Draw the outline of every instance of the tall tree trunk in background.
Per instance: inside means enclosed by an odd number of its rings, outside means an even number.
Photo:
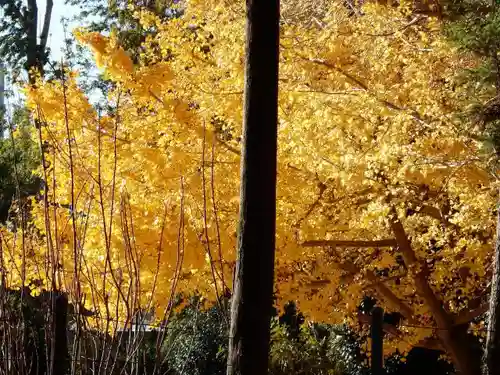
[[[491,284],[490,304],[488,313],[489,319],[484,361],[484,366],[483,371],[484,375],[500,375],[500,200],[497,209],[497,227],[494,260],[494,267]]]
[[[27,45],[26,56],[26,70],[28,71],[28,75],[30,84],[34,84],[35,77],[30,70],[36,69],[37,65],[37,56],[38,54],[37,41],[38,13],[37,0],[28,0],[28,4],[26,22]]]
[[[26,54],[26,69],[28,72],[29,80],[30,84],[34,84],[35,79],[35,75],[31,74],[32,69],[43,75],[43,68],[47,61],[47,44],[53,8],[53,0],[47,0],[44,18],[40,35],[40,41],[38,41],[38,9],[37,0],[28,0],[27,5],[26,22],[24,26],[27,37]]]
[[[279,50],[279,0],[247,0],[246,49],[243,141],[241,169],[240,209],[238,247],[238,258],[233,289],[227,375],[266,375],[268,366],[270,323],[273,301],[276,199],[277,133],[278,64]]]
[[[490,298],[488,316],[488,327],[483,363],[483,375],[500,375],[500,190],[497,200],[497,222],[494,258],[494,267],[491,281]],[[500,96],[500,60],[495,50],[491,57],[492,65],[495,70],[495,82],[497,101]],[[496,0],[491,0],[491,8],[494,13],[496,10]],[[496,150],[498,156],[498,145],[495,145]]]

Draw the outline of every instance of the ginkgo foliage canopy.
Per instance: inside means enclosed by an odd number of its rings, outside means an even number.
[[[481,143],[463,129],[471,129],[460,115],[472,94],[472,88],[455,77],[480,62],[455,50],[440,35],[440,22],[428,17],[410,18],[402,9],[365,5],[361,16],[349,17],[345,7],[331,0],[321,19],[307,23],[284,18],[281,30],[276,285],[278,304],[297,299],[301,310],[314,320],[332,322],[355,321],[358,305],[364,295],[374,295],[388,310],[401,313],[410,325],[399,327],[398,333],[388,337],[387,349],[404,351],[436,333],[431,327],[450,321],[471,312],[487,290],[495,217],[496,181]],[[111,36],[76,31],[77,39],[94,51],[96,60],[116,86],[109,96],[109,111],[100,112],[91,106],[76,84],[76,72],[68,72],[62,82],[42,82],[26,91],[33,114],[46,124],[33,133],[44,145],[44,166],[39,172],[47,183],[41,200],[34,204],[34,222],[45,245],[33,249],[18,237],[3,260],[11,263],[10,283],[18,283],[21,277],[42,279],[45,286],[55,281],[97,311],[126,316],[132,309],[154,306],[160,319],[174,293],[197,290],[211,300],[231,288],[236,243],[243,82],[244,8],[238,1],[189,1],[181,17],[163,23],[138,8],[136,14],[145,27],[159,31],[145,41],[136,66]],[[491,93],[473,91],[478,99]],[[406,238],[412,249],[401,247]]]

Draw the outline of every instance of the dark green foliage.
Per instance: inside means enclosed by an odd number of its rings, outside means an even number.
[[[74,322],[75,312],[73,306],[67,303],[60,324],[64,324],[63,336],[56,340],[56,352],[65,367],[73,362],[82,374],[92,374],[100,366],[108,368],[106,374],[132,373],[139,375],[163,374],[168,375],[221,375],[226,373],[228,337],[227,312],[223,315],[219,305],[209,305],[196,296],[184,300],[185,306],[170,317],[167,325],[163,342],[158,351],[156,346],[158,335],[156,331],[142,331],[138,333],[130,330],[120,331],[113,337],[94,330],[84,328],[79,337],[80,355],[71,352],[77,337]],[[271,328],[270,375],[316,375],[337,374],[367,375],[367,369],[360,364],[363,359],[360,353],[357,337],[344,326],[305,323],[303,318],[292,303],[287,305],[283,314],[273,318]],[[3,313],[0,320],[0,352],[4,354],[8,351],[11,358],[21,358],[20,345],[38,365],[30,375],[43,375],[47,367],[47,352],[52,331],[46,329],[50,326],[50,315],[63,295],[58,293],[43,292],[34,298],[26,287],[22,296],[19,290],[1,290],[0,309]],[[1,340],[10,335],[12,340]],[[228,301],[223,301],[227,311]],[[85,310],[83,316],[90,312]]]
[[[288,327],[274,321],[271,332],[272,338],[270,354],[270,374],[275,375],[295,374],[302,375],[347,374],[363,374],[368,371],[360,363],[361,357],[358,344],[346,327],[323,324],[310,324],[301,326],[299,333],[296,337],[291,336]]]
[[[462,0],[451,2],[448,8],[448,12],[456,14],[452,21],[448,22],[445,28],[445,32],[449,39],[455,43],[458,47],[464,51],[470,51],[481,57],[485,57],[484,64],[468,71],[474,79],[474,83],[482,83],[481,88],[484,89],[484,84],[498,85],[498,69],[500,66],[498,53],[500,49],[500,11],[483,2],[470,2]]]
[[[284,312],[281,316],[275,316],[272,321],[271,329],[270,374],[279,375],[365,374],[366,370],[360,363],[362,359],[356,338],[346,327],[323,324],[305,324],[303,315],[298,312],[294,304],[286,304]],[[217,305],[206,307],[198,297],[190,300],[188,305],[172,317],[168,325],[165,341],[162,347],[162,357],[171,374],[215,375],[226,373],[228,328],[226,318]]]
[[[49,358],[53,358],[53,364],[54,373],[65,374],[69,361],[67,346],[67,323],[68,301],[66,294],[56,292],[52,293],[44,292],[37,296],[32,296],[29,289],[15,290],[0,287],[0,304],[2,313],[0,321],[0,351],[3,358],[12,358],[14,368],[22,374],[37,375],[43,375],[47,374]],[[49,355],[53,352],[54,356]]]
[[[10,131],[5,132],[5,137],[0,139],[0,222],[4,223],[8,220],[15,221],[21,210],[28,211],[29,197],[34,196],[39,193],[42,185],[42,180],[31,172],[38,167],[40,160],[40,155],[38,145],[32,140],[28,129],[31,127],[28,110],[23,107],[14,107],[12,120],[13,128],[20,134],[13,139],[10,135]],[[12,205],[14,201],[16,204]]]
[[[191,298],[189,305],[173,316],[167,327],[167,333],[162,348],[162,355],[173,374],[180,374],[201,375],[206,374],[216,375],[225,373],[227,358],[227,339],[228,331],[227,322],[217,306],[205,307],[199,297]]]
[[[304,324],[305,319],[302,313],[298,312],[297,308],[295,304],[291,302],[286,304],[284,308],[284,312],[279,318],[279,325],[286,327],[286,329],[290,338],[295,339],[299,338],[301,326]]]
[[[43,69],[49,60],[50,51],[47,47],[47,42],[51,19],[51,13],[53,4],[52,0],[47,1],[46,12],[40,25],[37,0],[19,1],[21,0],[0,0],[0,10],[3,14],[0,20],[0,54],[6,63],[14,72],[18,73],[23,69],[27,71],[34,68],[43,74]],[[33,82],[33,76],[30,76],[30,82]],[[38,32],[41,25],[40,34]]]
[[[463,51],[473,53],[482,59],[483,63],[475,68],[467,70],[457,82],[467,87],[469,92],[468,98],[471,102],[470,106],[456,117],[463,119],[462,124],[472,124],[470,128],[464,127],[463,131],[483,141],[487,153],[493,151],[500,157],[500,37],[500,9],[489,2],[479,1],[457,0],[450,2],[447,7],[447,12],[452,16],[446,25],[445,32],[449,39]]]
[[[500,46],[500,12],[493,9],[485,15],[479,15],[476,11],[476,4],[469,4],[465,2],[460,3],[463,8],[461,18],[447,24],[446,31],[449,37],[455,41],[462,48],[476,53],[482,56],[492,56],[496,54]]]

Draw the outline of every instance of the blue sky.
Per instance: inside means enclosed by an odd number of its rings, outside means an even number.
[[[74,6],[66,5],[64,0],[53,0],[53,8],[48,40],[47,44],[51,51],[51,59],[53,60],[60,61],[63,56],[64,41],[65,37],[65,32],[62,19],[65,18],[70,20],[79,13],[79,6]],[[14,103],[21,101],[23,96],[16,86],[11,86],[8,75],[6,78],[6,90],[12,94],[12,96],[6,98],[6,104],[9,108],[9,102]],[[46,6],[46,0],[38,0],[38,35],[40,35],[45,14]],[[79,26],[76,22],[70,22],[66,31],[66,36],[70,36],[73,29]],[[94,100],[98,100],[98,98],[93,98]]]
[[[54,0],[54,3],[49,33],[48,44],[51,50],[51,55],[55,61],[55,59],[60,60],[63,55],[61,50],[64,46],[64,29],[62,21],[61,22],[62,17],[66,17],[70,19],[77,14],[78,8],[74,6],[65,5],[63,0]],[[13,95],[10,99],[6,97],[6,105],[9,106],[9,101],[18,102],[22,97],[22,95],[18,89],[10,84],[8,75],[7,74],[5,83],[6,85],[5,89]],[[38,18],[39,22],[38,29],[38,36],[40,34],[45,13],[46,4],[46,0],[40,0],[38,3]],[[77,25],[73,23],[69,25],[68,33]]]
[[[60,60],[62,56],[61,50],[64,46],[64,28],[61,20],[64,16],[69,19],[73,18],[78,12],[78,7],[68,5],[64,4],[64,0],[54,0],[54,3],[48,44],[51,50],[52,58],[55,60]],[[45,13],[46,1],[43,0],[39,2],[39,28],[41,28]],[[75,23],[69,25],[68,33],[70,33],[72,29],[77,26]]]

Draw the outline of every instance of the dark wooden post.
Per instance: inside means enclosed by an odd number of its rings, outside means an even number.
[[[53,320],[54,328],[53,332],[54,336],[54,345],[50,349],[54,351],[51,356],[53,360],[51,365],[52,375],[62,375],[66,374],[69,367],[69,358],[67,334],[68,324],[68,299],[65,293],[54,291],[54,303]],[[74,358],[75,361],[78,358]]]
[[[270,323],[273,301],[276,199],[277,135],[278,66],[279,46],[279,0],[246,0],[247,15],[243,138],[241,170],[240,205],[238,243],[238,254],[231,306],[231,322],[227,371],[227,375],[267,375],[269,353]]]
[[[371,338],[372,342],[371,343],[371,365],[372,375],[383,375],[384,372],[383,367],[383,317],[384,313],[382,308],[378,307],[375,307],[372,312]]]
[[[489,319],[485,350],[483,371],[484,375],[500,375],[500,362],[499,358],[500,354],[500,198],[497,204],[497,220],[496,237],[494,257],[494,268],[491,283],[491,288],[489,306]]]

